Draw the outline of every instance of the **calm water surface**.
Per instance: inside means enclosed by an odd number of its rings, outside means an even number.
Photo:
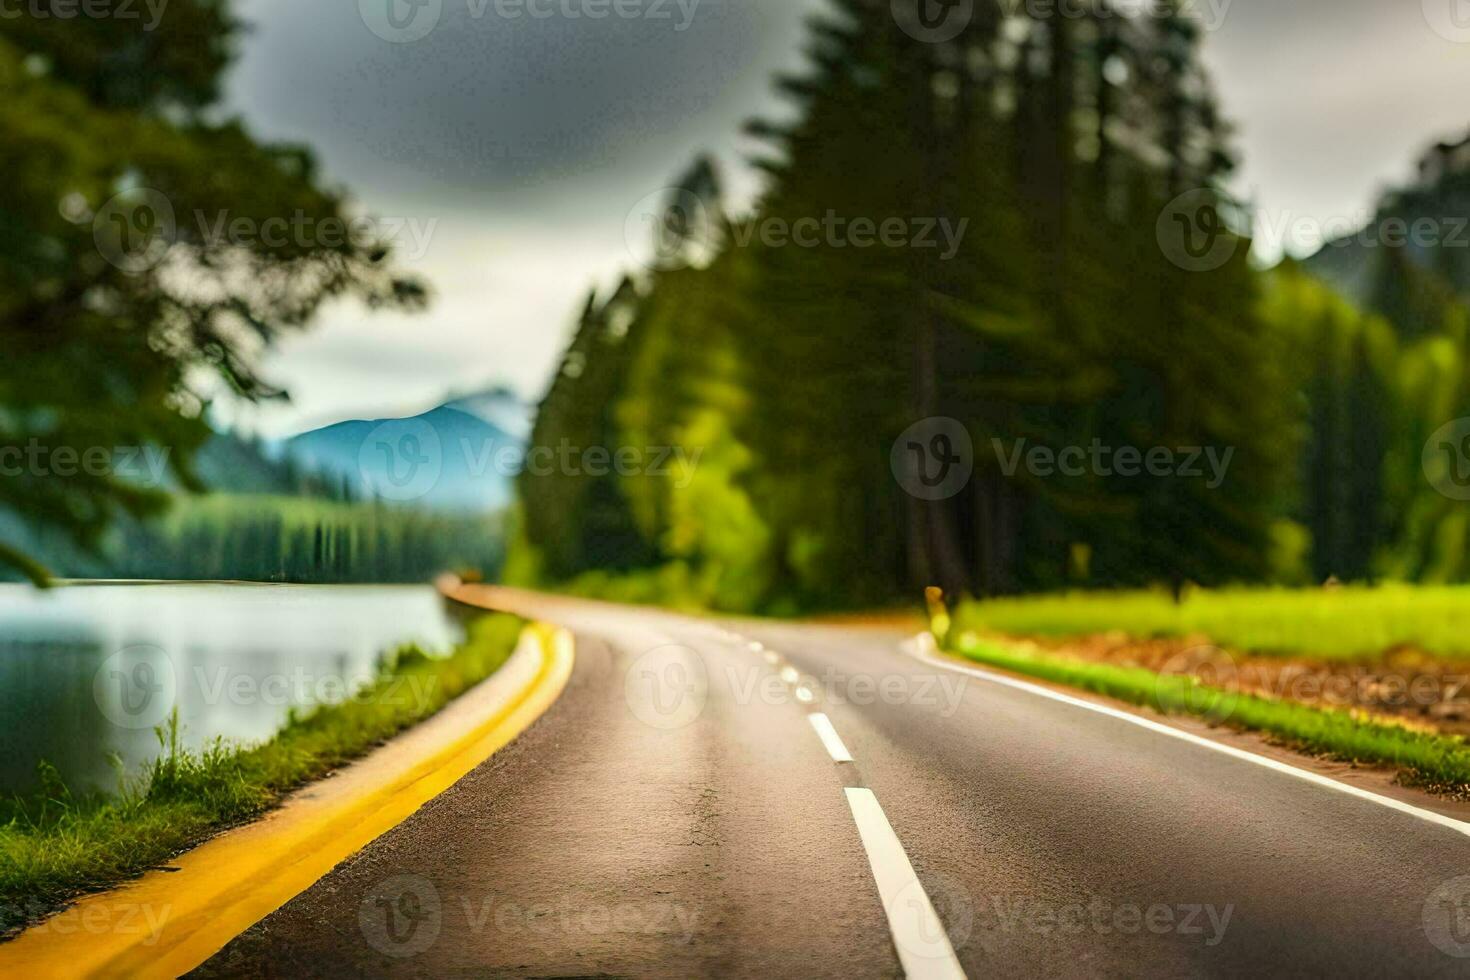
[[[115,759],[132,775],[159,754],[155,729],[177,708],[184,742],[195,748],[218,737],[243,741],[264,740],[280,727],[292,707],[339,700],[372,675],[382,652],[415,641],[434,652],[447,651],[462,634],[437,593],[428,587],[343,587],[187,584],[69,586],[43,593],[26,586],[0,586],[0,794],[33,789],[37,764],[43,759],[56,766],[73,789],[114,790],[119,782]]]

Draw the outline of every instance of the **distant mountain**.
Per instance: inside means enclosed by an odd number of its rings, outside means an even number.
[[[189,497],[170,474],[163,486],[180,495],[175,507],[196,516],[186,545],[197,550],[202,539],[210,543],[201,553],[179,557],[177,535],[162,527],[121,516],[96,555],[55,529],[34,524],[0,507],[0,537],[63,577],[193,577],[212,560],[231,570],[223,577],[258,578],[261,514],[271,529],[315,519],[351,522],[348,511],[330,509],[377,498],[434,513],[401,515],[409,523],[387,527],[438,527],[437,538],[406,552],[401,545],[380,549],[364,574],[396,582],[414,562],[478,568],[488,572],[498,566],[499,525],[477,515],[507,507],[524,444],[527,410],[510,390],[493,389],[460,397],[415,418],[350,421],[304,433],[280,444],[225,431],[214,432],[192,459],[194,471],[214,497]],[[296,577],[291,580],[356,581],[349,572],[333,569],[320,572],[321,578]],[[0,570],[0,581],[14,581],[18,573]],[[212,564],[206,577],[221,577]]]
[[[1365,229],[1330,242],[1302,263],[1309,271],[1361,306],[1388,317],[1406,336],[1421,336],[1439,328],[1447,306],[1464,302],[1470,295],[1470,138],[1460,143],[1439,143],[1419,160],[1417,179],[1409,185],[1386,193],[1378,203],[1374,220]]]
[[[285,443],[285,452],[296,465],[342,477],[357,495],[442,510],[483,512],[505,508],[513,498],[513,484],[526,440],[522,424],[525,409],[511,392],[499,389],[460,397],[413,418],[347,421],[298,435]]]
[[[485,390],[454,397],[443,406],[477,417],[524,443],[529,438],[534,419],[532,409],[509,387],[497,386]]]
[[[289,462],[270,456],[261,442],[226,431],[214,433],[196,455],[194,461],[195,472],[211,491],[246,494],[295,495],[302,492],[301,475]]]

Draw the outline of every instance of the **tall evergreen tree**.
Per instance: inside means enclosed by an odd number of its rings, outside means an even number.
[[[246,398],[279,394],[254,371],[255,354],[282,330],[302,326],[326,299],[353,295],[371,305],[418,306],[426,298],[422,285],[393,273],[386,243],[356,240],[230,239],[210,232],[217,217],[260,225],[268,219],[344,220],[349,208],[340,195],[323,187],[311,155],[304,147],[260,144],[236,120],[221,119],[216,100],[240,30],[225,0],[174,0],[154,31],[140,18],[59,18],[34,6],[0,17],[0,162],[7,177],[0,187],[0,323],[6,356],[25,368],[0,375],[0,447],[65,453],[120,446],[166,447],[180,483],[197,487],[189,462],[209,434],[198,377],[209,372]],[[95,546],[118,515],[157,513],[167,496],[106,469],[27,465],[24,475],[0,481],[0,507]],[[0,540],[0,561],[43,581],[45,572],[12,545]]]

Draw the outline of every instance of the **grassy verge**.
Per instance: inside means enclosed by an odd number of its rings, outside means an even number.
[[[1245,730],[1262,732],[1289,746],[1342,761],[1399,768],[1402,782],[1459,797],[1470,791],[1470,749],[1461,738],[1415,731],[1359,717],[1349,712],[1318,708],[1210,687],[1187,675],[1162,675],[1146,669],[1094,663],[1047,654],[1022,651],[995,642],[961,634],[954,651],[969,659],[1021,674],[1093,692],[1172,715],[1191,715]]]
[[[1177,605],[1164,593],[1084,593],[963,603],[955,613],[955,629],[1016,635],[1062,637],[1121,631],[1135,637],[1173,637],[1203,634],[1216,644],[1243,651],[1349,660],[1371,659],[1397,647],[1409,646],[1440,656],[1470,655],[1470,586],[1393,586],[1298,590],[1274,589],[1196,590]]]
[[[213,745],[198,753],[180,747],[176,724],[159,732],[162,754],[147,773],[116,797],[73,797],[54,777],[39,795],[0,804],[0,938],[58,909],[77,895],[114,885],[156,867],[221,830],[252,819],[278,803],[287,792],[328,773],[436,712],[498,669],[513,652],[524,623],[508,615],[488,615],[470,622],[467,641],[448,657],[437,659],[410,645],[387,659],[374,683],[348,701],[295,714],[269,742],[255,746]]]

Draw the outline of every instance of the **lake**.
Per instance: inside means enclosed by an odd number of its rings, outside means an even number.
[[[373,675],[381,653],[413,641],[432,652],[447,652],[463,634],[440,596],[430,587],[360,587],[209,584],[88,584],[41,592],[22,585],[0,585],[0,721],[5,751],[0,753],[0,793],[23,792],[35,786],[37,763],[43,759],[57,767],[72,790],[113,790],[119,785],[115,759],[133,776],[159,754],[155,731],[177,708],[183,742],[196,748],[218,737],[240,741],[262,741],[278,730],[292,708],[341,700]]]

